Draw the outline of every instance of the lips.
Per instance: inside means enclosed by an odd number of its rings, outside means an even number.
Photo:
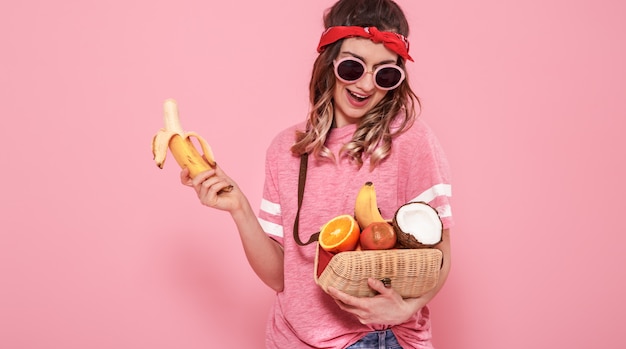
[[[349,101],[353,106],[357,107],[361,107],[367,104],[368,100],[369,100],[370,96],[366,95],[362,95],[349,90],[350,89],[346,89],[347,93],[346,92]]]

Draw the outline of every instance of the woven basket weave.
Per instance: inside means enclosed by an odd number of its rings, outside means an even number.
[[[378,250],[366,251],[351,251],[343,252],[333,255],[325,251],[318,246],[314,267],[314,277],[317,284],[326,292],[330,285],[344,292],[357,297],[369,297],[377,294],[367,284],[367,278],[375,278],[387,283],[404,298],[418,297],[433,289],[437,284],[442,263],[443,253],[439,250],[434,248]]]

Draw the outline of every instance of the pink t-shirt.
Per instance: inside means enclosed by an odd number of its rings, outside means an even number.
[[[292,155],[290,149],[295,140],[295,130],[304,128],[304,123],[289,128],[278,134],[268,149],[266,160],[266,176],[262,202],[259,213],[259,220],[265,232],[284,246],[284,290],[278,293],[269,316],[266,341],[267,348],[291,349],[306,348],[343,348],[355,342],[367,333],[383,327],[363,325],[352,315],[341,310],[335,303],[314,281],[314,261],[317,242],[303,247],[296,244],[293,237],[293,225],[297,209],[297,191],[300,158]],[[353,214],[356,196],[361,186],[368,181],[374,183],[379,207],[384,218],[391,218],[399,206],[411,201],[426,201],[438,210],[445,228],[451,227],[453,223],[449,202],[451,191],[449,169],[445,156],[434,135],[424,122],[418,119],[412,128],[394,140],[391,155],[370,173],[367,158],[360,169],[345,157],[339,159],[337,164],[326,161],[319,161],[310,155],[299,225],[300,239],[305,241],[331,218],[343,214]],[[429,312],[426,306],[408,322],[391,328],[404,348],[431,348],[431,337]],[[348,142],[356,129],[355,124],[332,130],[326,144],[336,155],[343,144]]]

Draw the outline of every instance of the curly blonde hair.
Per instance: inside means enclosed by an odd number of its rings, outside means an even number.
[[[370,169],[374,168],[390,154],[392,146],[392,139],[409,128],[414,123],[421,106],[419,99],[410,87],[407,77],[398,88],[388,91],[384,98],[362,118],[351,140],[340,150],[340,156],[345,155],[353,159],[360,168],[367,156],[370,160]],[[335,155],[324,145],[332,127],[334,115],[333,93],[336,82],[333,65],[333,61],[339,53],[343,39],[328,46],[317,58],[314,64],[309,87],[311,109],[307,119],[305,131],[297,131],[296,142],[291,149],[293,155],[312,154],[318,159],[325,159],[335,162]],[[390,0],[340,0],[326,12],[324,19],[325,29],[334,26],[373,26],[385,31],[393,31],[408,37],[408,23],[403,12],[397,4]],[[405,60],[399,57],[397,64],[405,70]]]

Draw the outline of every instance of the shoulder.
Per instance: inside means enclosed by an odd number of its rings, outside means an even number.
[[[305,122],[301,122],[290,126],[282,130],[275,135],[270,144],[267,150],[268,154],[276,151],[281,152],[284,150],[290,151],[289,150],[296,140],[296,131],[300,130],[304,130]]]
[[[290,147],[295,143],[296,137],[296,131],[304,130],[305,126],[305,122],[301,122],[290,126],[284,129],[277,133],[270,143],[269,147],[267,149],[267,154],[268,159],[286,155],[291,155]]]
[[[392,156],[396,157],[400,163],[400,167],[411,169],[419,168],[422,172],[425,168],[438,169],[447,168],[448,166],[446,154],[434,132],[424,120],[418,118],[411,127],[393,140],[392,149]]]
[[[422,147],[428,144],[438,143],[436,137],[432,130],[424,120],[419,116],[415,121],[412,126],[399,135],[394,140],[394,146],[397,145],[403,148],[407,148],[409,149],[417,147]]]
[[[276,135],[272,140],[270,144],[270,148],[275,147],[286,147],[290,148],[295,142],[296,138],[296,131],[304,130],[305,126],[305,122],[301,122],[290,126],[280,131]]]

